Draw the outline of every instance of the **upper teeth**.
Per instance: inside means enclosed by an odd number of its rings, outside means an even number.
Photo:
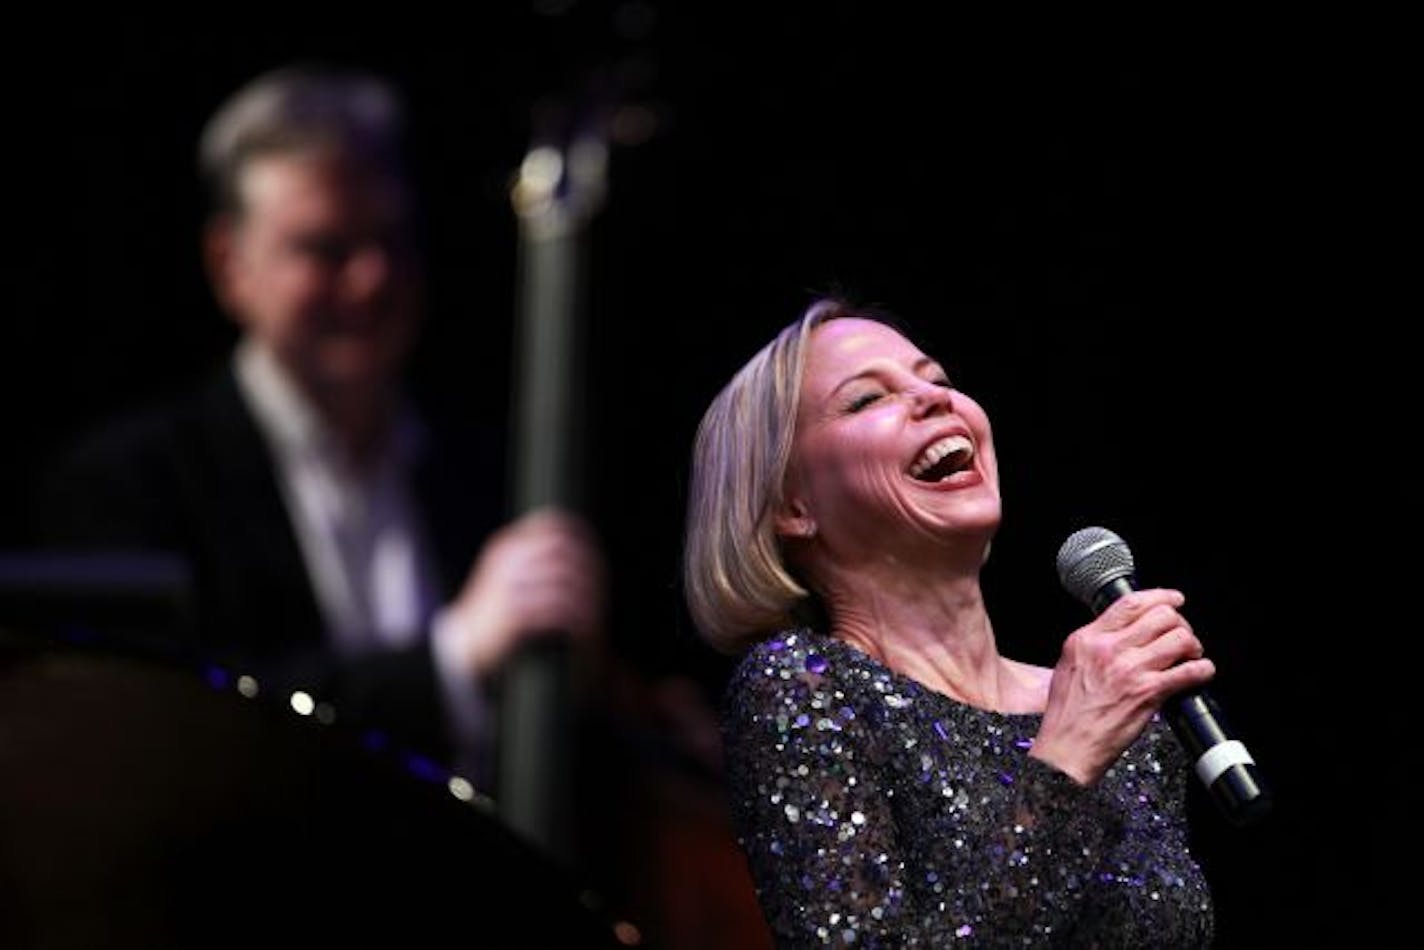
[[[910,467],[909,474],[913,477],[918,477],[944,458],[954,453],[963,453],[964,457],[962,461],[967,462],[973,455],[973,446],[969,439],[962,435],[952,435],[938,441],[927,448]]]

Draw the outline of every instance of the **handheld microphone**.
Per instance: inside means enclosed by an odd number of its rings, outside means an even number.
[[[1194,761],[1194,771],[1228,821],[1237,826],[1252,825],[1271,810],[1271,796],[1248,749],[1231,731],[1216,700],[1203,689],[1194,689],[1170,698],[1162,708],[1175,735]],[[1063,587],[1098,615],[1120,597],[1136,589],[1135,563],[1128,545],[1112,531],[1099,527],[1088,527],[1071,534],[1057,553],[1057,570]]]

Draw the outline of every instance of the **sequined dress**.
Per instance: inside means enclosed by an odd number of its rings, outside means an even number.
[[[1199,947],[1212,943],[1213,913],[1208,885],[1188,848],[1185,809],[1188,761],[1164,721],[1155,720],[1095,786],[1085,789],[1057,770],[1026,755],[1042,715],[995,713],[959,703],[893,671],[843,642],[802,629],[760,643],[741,661],[727,687],[723,716],[731,808],[767,920],[780,946],[851,945],[869,947],[942,946]]]

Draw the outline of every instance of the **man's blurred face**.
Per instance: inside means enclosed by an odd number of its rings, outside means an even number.
[[[270,351],[304,389],[315,395],[341,395],[393,383],[413,342],[419,314],[419,277],[410,241],[408,196],[401,182],[325,153],[258,157],[244,169],[240,183],[243,211],[218,227],[220,252],[214,271],[219,296],[246,333]]]

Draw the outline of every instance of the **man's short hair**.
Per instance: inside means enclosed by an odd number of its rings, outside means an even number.
[[[239,214],[242,210],[241,174],[253,159],[269,155],[329,151],[340,153],[376,170],[399,177],[403,176],[400,141],[403,131],[403,107],[393,85],[372,73],[323,67],[288,66],[262,74],[233,93],[206,123],[199,144],[199,169],[209,188],[214,212]]]

